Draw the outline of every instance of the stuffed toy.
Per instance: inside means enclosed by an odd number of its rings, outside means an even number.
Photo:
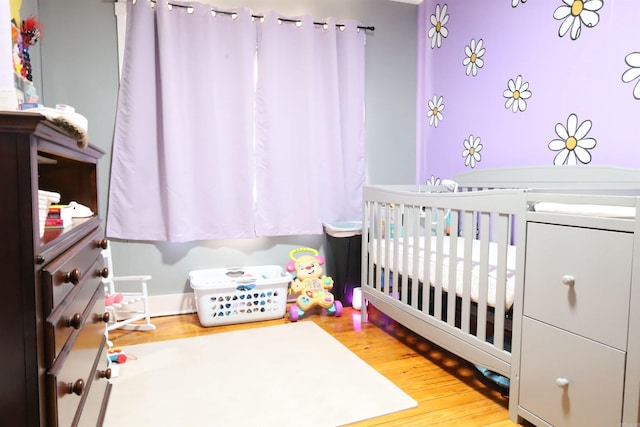
[[[29,52],[29,47],[34,46],[41,38],[42,25],[35,17],[31,16],[22,22],[21,28],[22,54],[23,63],[21,71],[22,76],[29,81],[33,81],[32,74],[32,70]]]
[[[291,305],[289,311],[289,316],[290,320],[295,322],[301,316],[312,308],[317,306],[327,310],[327,312],[336,316],[340,316],[342,312],[342,306],[340,301],[335,300],[333,295],[329,290],[333,288],[333,279],[323,274],[324,257],[318,255],[317,250],[310,248],[297,248],[289,253],[291,260],[287,265],[287,271],[293,273],[294,278],[290,284],[289,293],[299,293],[295,305]],[[296,257],[295,255],[301,252],[313,254],[311,255],[303,255]]]

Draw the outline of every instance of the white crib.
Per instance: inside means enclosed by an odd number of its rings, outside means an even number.
[[[595,420],[589,407],[578,409],[582,390],[573,385],[574,406],[568,417],[561,404],[550,398],[530,398],[535,379],[526,384],[520,382],[520,373],[529,374],[527,364],[531,358],[522,358],[520,352],[534,341],[526,337],[523,348],[523,321],[528,331],[530,322],[548,321],[537,317],[535,305],[547,304],[534,298],[538,278],[525,270],[527,265],[540,267],[546,251],[545,243],[533,245],[541,236],[528,235],[542,229],[538,224],[557,225],[579,231],[578,236],[590,236],[589,231],[597,228],[627,233],[636,247],[640,247],[640,222],[636,220],[640,197],[640,170],[592,166],[515,168],[474,171],[453,177],[459,191],[451,193],[452,186],[366,186],[364,192],[363,223],[362,292],[363,321],[366,321],[366,304],[372,304],[379,310],[430,341],[474,363],[511,379],[510,415],[514,421],[522,417],[540,425],[578,425],[576,420]],[[625,360],[624,368],[619,374],[623,380],[611,405],[611,410],[603,420],[638,422],[640,395],[640,343],[630,333],[640,333],[640,284],[638,258],[629,256],[624,263],[626,270],[636,272],[628,282],[630,305],[624,322],[625,340],[618,343]],[[589,338],[598,344],[611,345],[595,334],[551,322],[555,329]],[[571,317],[576,307],[568,307],[562,300],[554,310],[567,312],[568,323],[591,324]],[[554,348],[543,348],[540,355],[553,354]],[[580,288],[582,301],[588,300],[590,294]],[[532,287],[531,297],[525,301],[526,287]],[[553,236],[564,229],[551,228]]]

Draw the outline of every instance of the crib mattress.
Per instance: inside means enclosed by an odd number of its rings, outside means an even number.
[[[404,245],[404,238],[397,238],[390,241],[389,256],[378,257],[377,252],[379,247],[382,254],[386,254],[387,239],[371,240],[370,256],[375,264],[415,280],[413,263],[416,246],[413,238],[408,238],[408,250],[407,257],[403,256]],[[455,263],[456,276],[455,291],[459,297],[463,297],[464,281],[464,267],[465,239],[457,236],[457,255],[451,258],[449,249],[451,244],[449,236],[443,236],[442,262],[439,267],[441,272],[441,283],[443,291],[449,291],[450,287],[449,267],[451,263]],[[497,298],[498,270],[498,244],[490,241],[489,246],[487,288],[486,296],[488,306],[495,307]],[[479,302],[482,282],[480,273],[481,251],[481,241],[473,239],[472,244],[472,250],[470,298],[475,302]],[[516,247],[510,244],[507,249],[505,303],[505,310],[510,309],[514,302],[515,288]],[[431,239],[430,273],[429,282],[432,286],[436,283],[438,265],[436,261],[436,237],[434,235]],[[424,236],[419,239],[418,278],[421,283],[425,283],[424,242]],[[395,240],[397,240],[398,254],[398,263],[394,262]]]

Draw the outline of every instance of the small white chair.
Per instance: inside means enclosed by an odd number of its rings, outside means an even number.
[[[114,272],[111,251],[109,242],[106,249],[101,250],[108,272],[108,276],[102,279],[106,296],[122,295],[122,300],[117,303],[113,303],[105,307],[110,316],[107,326],[107,332],[119,328],[130,330],[149,331],[153,330],[157,327],[151,323],[148,301],[147,283],[152,277],[148,275],[122,276],[114,276]]]

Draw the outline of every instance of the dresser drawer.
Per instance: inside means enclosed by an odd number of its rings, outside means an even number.
[[[62,351],[51,368],[48,372],[48,385],[49,391],[55,400],[55,409],[52,413],[52,425],[67,426],[75,425],[74,420],[82,403],[90,391],[95,374],[96,362],[105,357],[103,348],[105,339],[104,331],[105,327],[102,318],[104,311],[104,290],[99,286],[92,298],[91,303],[83,314],[84,322],[71,346],[66,346]]]
[[[629,233],[534,223],[527,224],[524,306],[524,314],[531,317],[575,333],[624,350],[626,346],[630,293],[633,235]]]
[[[99,257],[88,270],[94,274],[87,274],[82,278],[80,282],[69,296],[63,303],[55,308],[48,317],[45,324],[47,341],[46,365],[50,366],[68,341],[72,342],[85,321],[96,322],[100,323],[102,327],[106,327],[105,323],[97,313],[91,313],[91,319],[85,319],[84,314],[98,288],[103,287],[101,277],[98,273],[103,267],[102,257]]]
[[[77,426],[82,427],[90,427],[101,426],[104,420],[105,415],[112,385],[109,380],[110,376],[110,371],[108,371],[108,365],[106,347],[106,337],[100,352],[98,352],[95,364],[93,379],[79,418]]]
[[[519,406],[554,426],[615,426],[621,424],[625,360],[625,353],[613,348],[525,317],[523,321],[522,330]],[[562,385],[563,380],[567,380],[567,385]]]
[[[102,228],[98,228],[86,236],[62,255],[51,262],[42,270],[45,315],[48,315],[50,310],[59,305],[68,294],[79,284],[86,275],[95,276],[98,272],[91,270],[91,267],[101,254],[100,242],[103,238]]]

